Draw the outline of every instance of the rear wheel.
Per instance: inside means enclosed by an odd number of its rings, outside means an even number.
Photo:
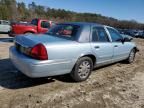
[[[71,76],[74,81],[78,82],[85,81],[90,75],[93,68],[93,63],[91,59],[92,58],[87,57],[83,57],[79,59],[75,65],[71,73]]]
[[[136,52],[135,49],[132,49],[127,60],[128,63],[133,63],[134,61]]]

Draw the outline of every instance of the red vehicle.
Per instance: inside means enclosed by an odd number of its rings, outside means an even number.
[[[42,33],[46,33],[51,26],[55,24],[53,21],[44,20],[38,19],[34,19],[29,23],[18,23],[12,24],[12,29],[10,33],[9,32],[9,36],[12,36],[13,37],[20,34],[33,34],[31,33],[37,34]]]

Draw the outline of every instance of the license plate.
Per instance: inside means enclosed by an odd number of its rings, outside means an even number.
[[[24,47],[17,43],[15,43],[15,44],[17,51],[27,55],[30,53],[31,48],[28,48]]]

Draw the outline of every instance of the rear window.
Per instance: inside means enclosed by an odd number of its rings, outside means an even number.
[[[36,25],[37,27],[38,23],[38,19],[33,19],[31,22],[32,25]]]
[[[80,28],[80,26],[69,24],[58,24],[54,26],[48,31],[48,33],[47,34],[59,36],[66,37],[70,37],[68,38],[72,37],[75,37],[77,33],[79,28]]]

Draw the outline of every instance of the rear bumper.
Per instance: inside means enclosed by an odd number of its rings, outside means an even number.
[[[16,68],[26,75],[26,76],[34,78],[39,77],[45,77],[50,76],[61,75],[65,74],[70,73],[73,67],[72,63],[70,62],[72,61],[62,61],[64,62],[60,61],[59,62],[57,61],[51,61],[53,60],[43,61],[35,60],[27,57],[22,54],[18,53],[15,48],[16,47],[11,47],[9,51],[11,61],[12,61]]]

